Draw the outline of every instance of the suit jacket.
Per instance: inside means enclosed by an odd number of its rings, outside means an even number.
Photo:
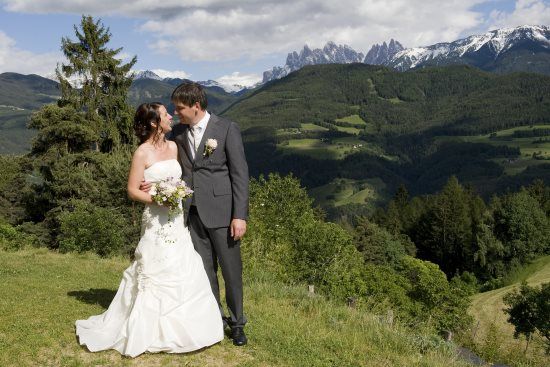
[[[200,217],[206,228],[228,227],[233,218],[248,220],[249,188],[249,174],[240,129],[236,123],[227,119],[211,114],[210,118],[193,161],[188,137],[189,125],[181,124],[174,126],[171,137],[178,145],[178,157],[183,170],[182,178],[194,191],[194,198],[186,201],[183,206],[188,211],[192,201],[197,208]],[[211,155],[205,156],[205,144],[208,139],[216,139],[217,147]]]

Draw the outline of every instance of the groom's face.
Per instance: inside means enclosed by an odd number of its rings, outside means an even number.
[[[198,102],[193,105],[188,106],[180,102],[175,102],[175,109],[174,114],[179,117],[181,123],[188,124],[192,125],[201,120],[198,117],[200,110],[200,106]]]

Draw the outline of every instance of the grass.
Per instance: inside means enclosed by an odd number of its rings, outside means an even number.
[[[353,115],[348,116],[338,119],[334,120],[337,121],[342,122],[346,122],[358,125],[362,125],[366,126],[367,124],[359,115],[355,114]]]
[[[531,263],[526,266],[517,269],[508,274],[508,275],[504,280],[504,284],[508,286],[516,283],[518,284],[524,281],[534,284],[539,284],[550,281],[550,255],[548,256],[544,256],[537,259]]]
[[[347,155],[359,152],[367,152],[373,155],[382,157],[388,160],[396,160],[397,157],[387,155],[385,151],[380,146],[371,144],[364,141],[355,136],[349,136],[338,138],[330,141],[312,138],[301,138],[298,133],[296,136],[277,145],[285,153],[289,153],[307,155],[317,159],[344,159]],[[353,128],[347,128],[337,127],[344,129],[355,129]],[[286,134],[290,134],[288,131]]]
[[[546,124],[547,125],[523,126],[496,131],[496,137],[491,137],[490,134],[483,135],[450,137],[446,136],[438,137],[439,140],[448,140],[478,143],[484,143],[494,145],[504,145],[512,147],[516,147],[520,149],[520,158],[508,160],[500,159],[495,161],[503,166],[507,175],[515,175],[521,172],[530,166],[549,162],[546,160],[537,160],[532,158],[533,153],[538,154],[546,159],[550,159],[550,141],[544,142],[535,142],[540,137],[517,138],[513,137],[514,131],[519,130],[530,130],[538,128],[550,128],[550,125]]]
[[[122,272],[129,264],[128,260],[120,258],[102,259],[90,254],[60,254],[44,249],[27,249],[16,252],[0,251],[0,278],[4,281],[0,290],[0,366],[15,366],[270,366],[466,366],[455,355],[454,346],[421,333],[413,334],[396,324],[392,326],[380,321],[379,317],[357,309],[353,309],[325,299],[321,296],[308,296],[305,286],[287,286],[274,281],[261,272],[262,278],[253,278],[245,272],[245,308],[249,321],[246,328],[250,343],[245,347],[234,347],[227,339],[211,348],[188,354],[145,354],[133,359],[123,357],[114,351],[91,353],[78,345],[74,332],[74,321],[103,312],[110,302],[119,284]]]
[[[354,127],[350,127],[338,126],[335,125],[336,129],[339,131],[344,132],[350,134],[359,135],[361,131],[360,129]]]
[[[474,341],[480,341],[486,338],[492,327],[498,336],[500,343],[500,349],[503,354],[506,351],[523,351],[526,342],[524,338],[518,339],[513,338],[514,326],[507,322],[507,316],[503,310],[505,306],[503,302],[503,296],[519,286],[522,281],[527,281],[528,285],[535,286],[550,281],[550,256],[545,256],[535,261],[529,265],[512,273],[506,280],[510,285],[494,290],[478,294],[473,297],[470,309],[470,314],[475,318],[476,328],[474,328],[476,336]],[[530,357],[536,361],[540,361],[541,365],[550,365],[550,358],[544,355],[543,348],[543,340],[538,336],[532,341],[528,352]]]
[[[312,123],[301,123],[301,130],[306,131],[328,131],[328,128],[323,127]]]
[[[338,155],[330,149],[330,144],[320,139],[306,138],[308,139],[291,139],[282,143],[278,144],[279,149],[282,149],[284,153],[290,153],[308,155],[314,158],[321,159],[337,159]]]
[[[381,193],[385,191],[385,185],[379,178],[363,180],[357,180],[338,178],[328,184],[311,189],[309,193],[313,196],[318,204],[324,206],[330,205],[333,206],[338,206],[355,203],[360,204],[365,204],[370,207],[374,208],[383,198]]]

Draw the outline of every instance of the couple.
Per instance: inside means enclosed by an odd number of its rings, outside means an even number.
[[[248,213],[248,171],[240,130],[235,123],[208,113],[206,96],[201,86],[195,83],[183,83],[173,91],[172,100],[181,123],[172,128],[170,115],[161,103],[144,103],[137,108],[133,127],[141,142],[132,159],[128,182],[128,192],[131,199],[145,203],[140,240],[135,252],[135,261],[123,272],[123,278],[116,294],[108,309],[103,314],[76,321],[76,332],[80,343],[92,351],[114,349],[125,355],[133,357],[145,352],[185,353],[219,343],[224,338],[224,325],[230,326],[232,343],[239,346],[248,343],[243,328],[246,322],[243,312],[242,267],[240,251],[240,239],[246,231],[246,221]],[[174,217],[169,215],[168,208],[154,204],[149,192],[153,183],[170,177],[181,177],[194,191],[193,196],[180,205],[186,210]],[[218,263],[224,279],[229,317],[225,317],[220,300],[217,273]],[[165,135],[171,131],[169,141]]]

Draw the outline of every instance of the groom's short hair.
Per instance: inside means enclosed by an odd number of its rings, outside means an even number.
[[[206,110],[207,106],[207,99],[206,94],[203,88],[200,84],[193,82],[184,82],[176,87],[171,96],[171,100],[175,103],[179,102],[187,106],[191,106],[197,102],[198,102],[202,110]]]

